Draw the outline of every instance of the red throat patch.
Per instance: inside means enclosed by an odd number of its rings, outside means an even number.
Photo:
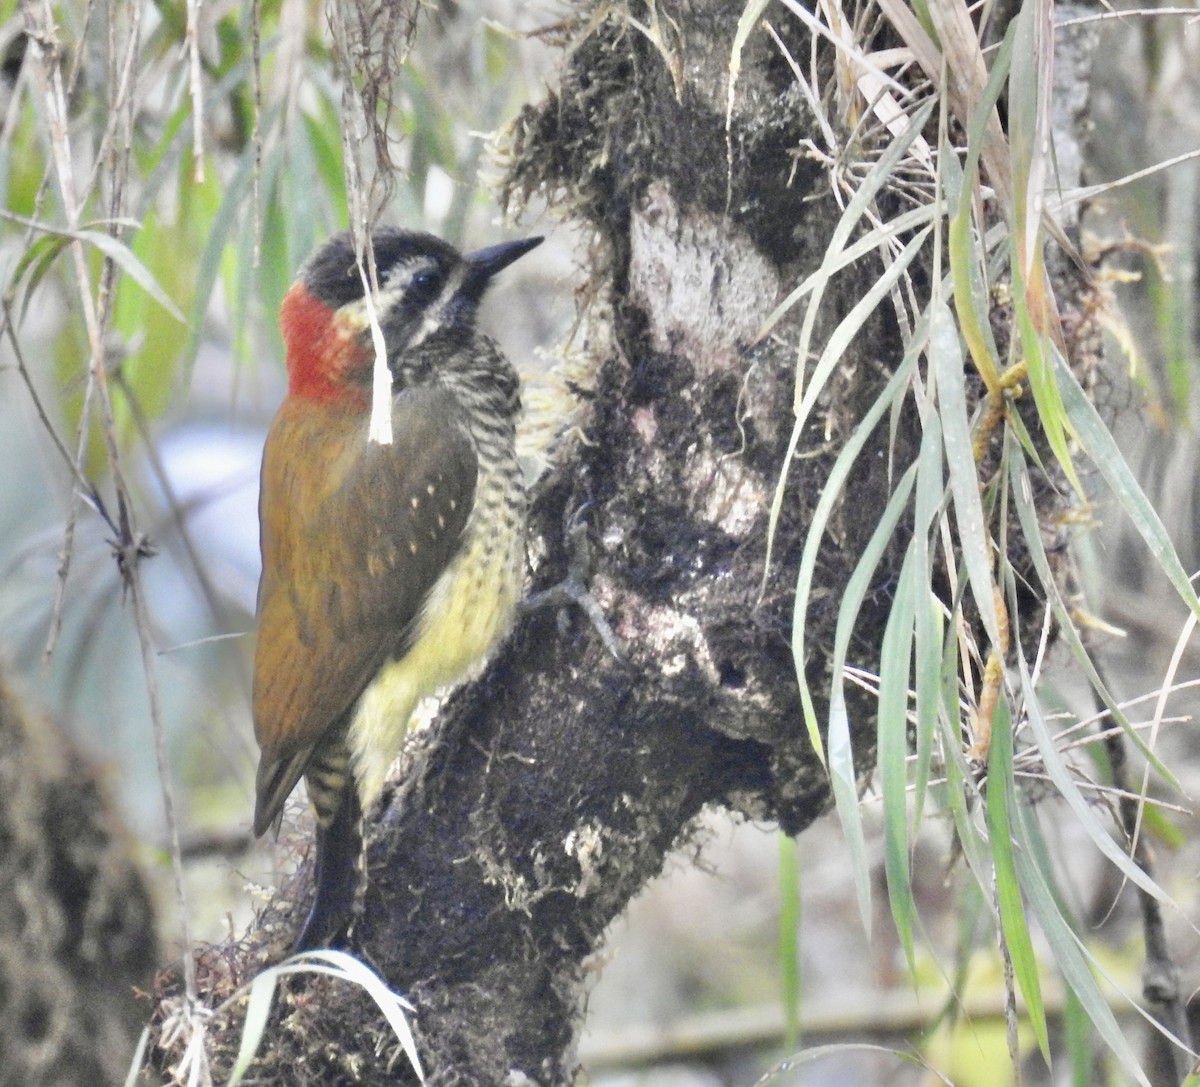
[[[333,310],[310,292],[300,281],[288,291],[281,305],[279,321],[286,351],[290,395],[325,402],[335,401],[364,411],[370,405],[370,384],[354,377],[371,368],[372,356],[357,338],[352,328],[337,321]]]

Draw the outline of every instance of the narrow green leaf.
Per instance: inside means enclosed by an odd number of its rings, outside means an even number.
[[[275,313],[291,283],[300,261],[311,249],[315,236],[306,238],[297,234],[296,222],[286,211],[287,190],[284,178],[287,172],[287,159],[284,148],[280,147],[264,159],[260,184],[263,194],[263,244],[257,278],[257,286],[261,304],[266,313]]]
[[[128,277],[134,281],[165,310],[181,324],[186,324],[186,318],[145,266],[125,244],[106,233],[91,230],[61,232],[93,246],[116,263]]]
[[[914,562],[914,551],[910,548],[906,555],[885,629],[881,652],[878,723],[878,761],[883,797],[885,850],[884,857],[889,899],[893,920],[911,972],[915,975],[916,965],[912,934],[916,911],[912,891],[909,857],[910,847],[907,800],[908,690],[914,633],[916,568]]]
[[[176,320],[155,303],[129,279],[121,278],[111,308],[113,328],[122,341],[130,345],[121,365],[122,391],[126,388],[144,415],[151,419],[161,418],[168,406],[179,399],[177,353],[181,338]],[[185,228],[176,223],[164,225],[157,211],[151,207],[145,216],[141,227],[131,240],[133,251],[166,290],[180,300],[186,299],[191,291],[192,262],[179,260],[179,234]],[[115,424],[122,444],[136,433],[130,406],[120,395],[113,404]]]
[[[127,245],[104,231],[87,228],[75,230],[53,226],[42,221],[28,221],[28,225],[48,237],[59,240],[44,251],[33,245],[14,271],[13,283],[32,265],[34,273],[39,281],[48,267],[47,260],[52,260],[64,250],[68,241],[78,241],[92,246],[109,258],[163,308],[181,323],[185,323],[185,318],[154,277]]]
[[[823,273],[815,285],[801,327],[799,343],[794,408],[797,414],[768,517],[767,552],[764,562],[764,583],[769,569],[774,539],[791,463],[796,451],[807,413],[803,408],[804,377],[816,318],[822,296],[831,276],[830,269],[847,243],[859,221],[871,205],[875,195],[890,177],[911,144],[920,134],[934,107],[935,101],[931,99],[916,112],[905,131],[893,140],[870,170],[850,201],[835,227],[822,259]],[[778,310],[768,317],[760,336],[765,335],[782,311]],[[845,327],[853,316],[854,327],[860,326],[866,314],[852,314],[841,322]],[[897,275],[902,270],[899,257],[893,266]]]
[[[844,353],[867,319],[885,297],[922,247],[932,228],[926,228],[917,235],[832,332],[819,360],[798,409],[768,518],[768,542],[763,575],[764,585],[769,572],[773,539],[783,499],[788,472],[809,414],[820,392],[842,358]],[[815,297],[810,306],[816,304]]]
[[[993,594],[992,563],[970,434],[970,426],[965,392],[962,350],[953,318],[944,302],[933,304],[929,350],[931,364],[936,374],[941,419],[956,522],[964,561],[973,596],[992,644],[999,645],[998,624]]]
[[[69,242],[68,238],[55,234],[43,234],[34,238],[29,246],[19,257],[13,266],[5,286],[5,293],[11,293],[15,287],[27,274],[40,280],[45,272],[37,270],[49,260],[53,260],[65,247]]]
[[[945,488],[942,467],[942,433],[940,419],[936,412],[929,412],[925,420],[918,465],[912,547],[916,584],[914,596],[915,612],[915,642],[914,679],[916,698],[916,757],[911,777],[914,790],[913,809],[914,827],[920,823],[929,776],[941,694],[941,673],[943,646],[943,625],[941,605],[933,589],[933,559],[930,547],[930,535],[945,498]]]
[[[341,141],[336,127],[332,128],[307,112],[302,115],[310,147],[312,159],[316,167],[323,192],[335,198],[335,216],[340,224],[347,220],[345,200],[345,180]],[[335,117],[329,119],[335,127],[338,122]]]
[[[1094,1087],[1095,1055],[1092,1043],[1093,1034],[1089,1017],[1073,990],[1067,988],[1064,995],[1063,1020],[1064,1045],[1071,1065],[1071,1087]]]
[[[1170,898],[1117,844],[1101,823],[1094,808],[1085,800],[1055,746],[1040,706],[1023,652],[1018,652],[1018,668],[1021,679],[1026,715],[1047,773],[1085,831],[1103,855],[1115,865],[1125,877],[1162,902],[1174,905]]]
[[[881,1054],[895,1057],[899,1061],[907,1065],[921,1064],[926,1071],[935,1076],[944,1084],[949,1084],[947,1080],[912,1054],[907,1052],[869,1043],[837,1043],[812,1047],[791,1055],[778,1063],[757,1081],[755,1087],[770,1087],[786,1081],[781,1078],[801,1067],[829,1057],[834,1057],[857,1053]]]
[[[185,381],[190,382],[190,376],[204,333],[205,319],[220,269],[225,247],[239,217],[252,174],[253,164],[253,147],[245,151],[232,177],[224,187],[224,195],[210,222],[204,247],[197,267],[190,325],[192,331],[180,362]]]
[[[24,253],[16,265],[5,289],[5,294],[14,293],[24,277],[24,283],[20,298],[17,302],[18,321],[23,321],[27,313],[29,304],[42,280],[53,265],[58,256],[69,242],[67,238],[43,236],[35,240]]]
[[[1046,468],[1041,456],[1032,439],[1019,412],[1009,412],[1004,423],[1019,442],[1029,463],[1044,473]]]
[[[974,775],[965,758],[962,745],[961,722],[957,712],[957,665],[954,641],[948,637],[945,641],[945,673],[950,673],[952,678],[943,682],[943,688],[949,687],[951,694],[943,694],[943,704],[950,706],[939,714],[940,743],[945,777],[944,798],[953,819],[959,845],[978,886],[988,892],[984,899],[990,909],[994,908],[991,901],[992,867],[985,839],[973,816],[969,799],[974,798],[976,811],[983,807]]]
[[[1033,859],[1034,850],[1031,835],[1032,813],[1022,804],[1016,809],[1012,827],[1018,847],[1014,853],[1018,877],[1033,914],[1036,918],[1067,986],[1079,1001],[1103,1041],[1115,1055],[1130,1076],[1143,1087],[1151,1087],[1095,979],[1088,961],[1091,957],[1063,915],[1043,873]]]
[[[1144,831],[1168,849],[1180,850],[1191,841],[1190,833],[1184,828],[1171,821],[1167,813],[1152,805],[1148,805],[1143,808],[1142,819]]]
[[[319,236],[324,232],[317,210],[318,198],[324,187],[314,184],[314,180],[321,177],[319,164],[316,155],[317,146],[308,137],[310,129],[306,126],[298,126],[293,139],[288,143],[286,164],[280,177],[280,185],[287,198],[286,214],[289,225],[289,237]]]
[[[1029,381],[1046,441],[1075,491],[1082,496],[1084,491],[1073,464],[1068,439],[1071,430],[1059,387],[1054,378],[1054,363],[1061,353],[1048,336],[1040,335],[1035,328],[1025,300],[1026,288],[1018,269],[1013,267],[1013,288],[1014,320],[1019,333]],[[1041,276],[1045,273],[1039,259],[1036,263],[1035,274]]]
[[[1162,570],[1190,610],[1200,618],[1200,602],[1162,522],[1131,471],[1109,430],[1066,363],[1056,352],[1054,358],[1055,373],[1065,408],[1083,447],[1147,544],[1154,562]]]
[[[936,30],[930,14],[927,0],[913,0],[912,6],[915,14],[922,27],[933,41],[940,48],[941,44],[938,38]]]
[[[1026,1007],[1043,1055],[1049,1066],[1050,1054],[1044,1006],[1041,993],[1039,970],[1022,904],[1021,887],[1015,864],[1010,812],[1015,805],[1015,790],[1012,774],[1013,748],[1012,723],[1006,698],[1001,698],[994,713],[988,763],[987,818],[1001,924],[1016,978],[1026,1002]]]
[[[834,683],[829,712],[829,746],[828,767],[835,806],[847,845],[864,932],[869,941],[872,929],[870,867],[868,862],[859,806],[859,793],[845,700],[839,684]]]
[[[851,640],[856,629],[859,612],[883,554],[908,503],[913,486],[917,467],[914,463],[898,482],[879,522],[847,582],[839,609],[830,668],[833,679],[830,692],[829,725],[830,772],[835,783],[835,805],[849,849],[857,897],[865,932],[869,935],[872,927],[871,882],[862,826],[844,684],[842,677]],[[898,791],[903,806],[904,784],[902,779]],[[903,755],[901,751],[900,772],[903,776]],[[883,727],[881,706],[878,727]],[[903,679],[907,684],[907,660]]]
[[[1017,30],[1016,19],[1010,22],[1001,43],[992,59],[987,81],[982,94],[972,110],[967,129],[967,155],[963,165],[963,173],[968,177],[974,177],[987,139],[988,122],[1002,94],[1008,87]]]
[[[238,1087],[257,1053],[265,1031],[280,972],[277,966],[262,971],[251,983],[238,1054],[227,1087]]]
[[[820,285],[824,285],[833,275],[907,232],[924,227],[932,222],[940,213],[940,207],[930,204],[910,209],[872,229],[841,250],[828,264],[824,264],[811,273],[780,302],[765,322],[757,338],[765,336],[795,304]]]
[[[164,185],[175,182],[179,175],[180,161],[183,154],[191,155],[192,121],[192,104],[188,96],[183,96],[174,110],[163,122],[158,138],[154,143],[143,145],[140,140],[135,142],[132,150],[144,180],[143,207],[150,207],[159,197]]]
[[[1110,714],[1128,738],[1168,784],[1182,791],[1174,774],[1149,747],[1130,722],[1105,684],[1081,639],[1078,628],[1063,598],[1045,552],[1037,513],[1032,500],[1032,487],[1027,468],[1021,457],[1015,452],[1009,457],[1012,501],[1022,528],[1023,538],[1036,569],[1042,591],[1058,622],[1058,637],[1065,642]]]
[[[973,252],[971,227],[973,202],[968,198],[965,182],[953,152],[946,148],[943,152],[943,174],[950,206],[956,209],[950,218],[948,230],[948,249],[954,305],[962,332],[977,370],[989,391],[998,388],[1001,365],[995,341],[988,318],[988,301],[982,273],[983,259]]]
[[[857,458],[866,442],[891,404],[906,388],[917,358],[923,347],[923,326],[920,326],[905,357],[879,396],[863,415],[835,461],[813,511],[798,570],[791,644],[808,732],[815,751],[824,760],[825,756],[819,726],[806,675],[805,621],[818,552],[828,521]]]
[[[799,407],[795,427],[802,429],[828,380],[869,317],[890,294],[893,287],[923,247],[932,229],[928,227],[916,233],[909,242],[833,330],[818,360]]]
[[[769,538],[773,533],[773,526],[777,520],[788,468],[797,448],[800,435],[821,391],[869,316],[888,295],[896,282],[919,252],[932,228],[926,228],[916,235],[832,332],[816,365],[798,410],[771,512],[768,528]]]
[[[1012,210],[1014,240],[1020,248],[1014,251],[1014,264],[1032,280],[1041,244],[1041,196],[1045,192],[1050,169],[1050,115],[1053,90],[1053,15],[1049,0],[1031,0],[1022,4],[1013,21],[1013,49],[1008,104],[1008,130],[1015,204]]]

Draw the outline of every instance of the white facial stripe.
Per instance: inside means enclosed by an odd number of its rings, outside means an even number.
[[[436,263],[426,258],[417,258],[412,261],[394,266],[388,271],[381,284],[376,299],[376,310],[381,316],[399,303],[411,284],[414,276],[422,271],[436,269]],[[446,309],[462,285],[467,270],[464,266],[456,269],[442,286],[438,295],[425,310],[420,323],[412,332],[404,346],[408,348],[418,345],[444,324]],[[365,299],[358,299],[339,308],[338,315],[354,329],[363,329],[369,323]]]
[[[418,257],[389,267],[382,279],[380,294],[386,296],[393,293],[393,288],[403,291],[412,281],[415,275],[423,271],[437,271],[436,262],[430,257]]]
[[[383,281],[376,296],[376,311],[381,314],[389,309],[399,301],[412,281],[413,276],[432,263],[424,260],[392,269]],[[353,324],[361,328],[367,325],[368,319],[365,299],[360,298],[341,306],[338,312]]]
[[[437,298],[425,311],[421,324],[413,333],[407,345],[413,347],[419,345],[431,334],[445,324],[444,314],[447,306],[459,291],[466,273],[466,266],[461,266],[454,271],[443,286]]]

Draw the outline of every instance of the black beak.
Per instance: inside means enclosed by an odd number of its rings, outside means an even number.
[[[467,266],[467,272],[463,287],[464,292],[476,298],[481,297],[489,282],[495,275],[522,256],[541,244],[543,238],[539,236],[500,244],[465,255],[464,260]]]

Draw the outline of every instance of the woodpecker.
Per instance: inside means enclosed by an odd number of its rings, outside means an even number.
[[[377,312],[392,380],[392,443],[368,440],[374,354],[363,287],[349,233],[337,234],[311,256],[281,304],[280,325],[286,349],[289,389],[269,431],[263,455],[259,512],[262,563],[252,701],[255,733],[261,752],[256,781],[255,835],[265,834],[302,776],[316,814],[316,893],[293,950],[325,946],[344,937],[358,885],[362,817],[376,800],[420,699],[458,680],[495,647],[511,623],[520,595],[526,517],[524,489],[514,443],[520,400],[517,372],[493,341],[476,330],[477,306],[494,275],[542,242],[540,237],[505,243],[467,255],[432,235],[381,227],[372,236],[378,279]]]

